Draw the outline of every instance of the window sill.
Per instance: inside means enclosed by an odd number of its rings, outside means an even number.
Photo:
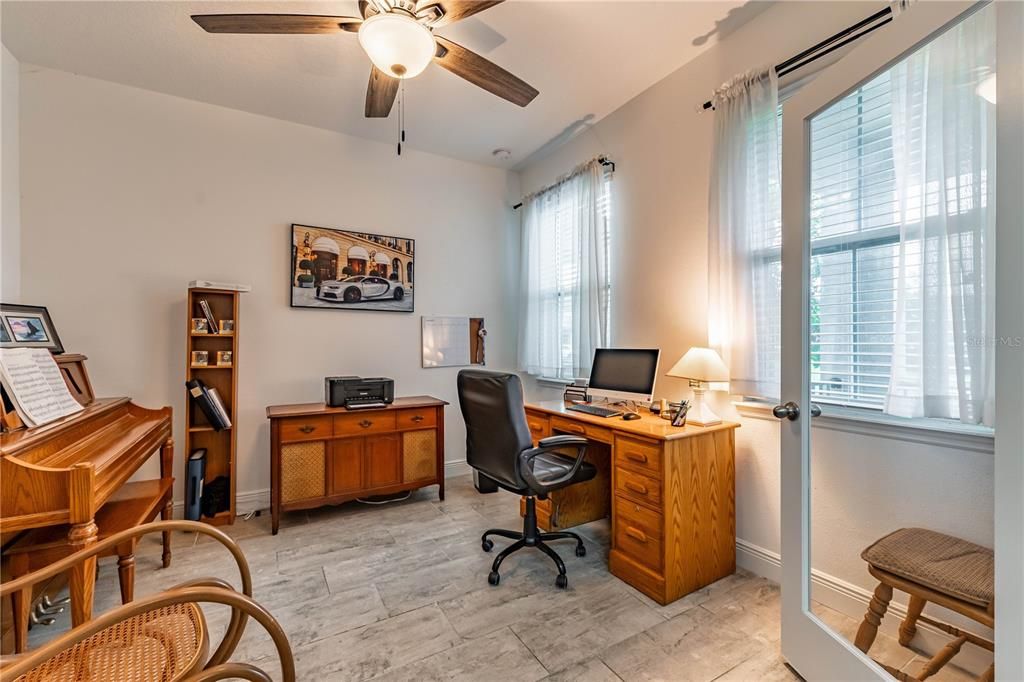
[[[573,383],[572,381],[550,377],[541,377],[539,376],[534,378],[538,385],[550,388],[555,388],[563,391],[565,387]]]
[[[971,425],[941,419],[909,419],[890,416],[852,408],[824,405],[819,403],[824,413],[813,420],[813,427],[856,434],[989,454],[994,454],[994,431],[988,427]],[[777,421],[772,412],[772,403],[746,400],[733,402],[734,407],[741,415],[753,418]]]

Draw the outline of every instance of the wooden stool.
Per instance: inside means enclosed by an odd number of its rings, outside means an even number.
[[[915,634],[917,621],[928,623],[955,638],[924,664],[915,678],[881,663],[896,679],[906,682],[925,680],[946,665],[967,642],[994,652],[994,642],[923,615],[922,610],[929,601],[954,611],[990,628],[994,628],[994,559],[992,550],[948,535],[920,528],[904,528],[885,536],[864,550],[860,556],[868,563],[868,570],[879,582],[856,636],[855,645],[866,654],[870,648],[896,588],[910,596],[907,614],[899,629],[899,644],[908,647]],[[988,682],[994,679],[994,664],[978,678],[979,682]]]
[[[117,533],[154,520],[158,514],[169,509],[172,502],[173,478],[125,483],[94,517],[98,530],[98,540],[103,540]],[[40,528],[29,531],[15,542],[4,554],[10,561],[10,572],[12,580],[49,565],[73,553],[74,549],[67,544],[68,526],[61,525]],[[133,538],[98,556],[117,556],[120,591],[123,605],[134,599],[135,556],[137,540]],[[31,588],[11,593],[14,627],[15,653],[26,651],[29,615],[31,610],[32,593]],[[170,532],[163,534],[163,547],[162,564],[166,568],[171,562]]]

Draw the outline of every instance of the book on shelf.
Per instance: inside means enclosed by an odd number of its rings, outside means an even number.
[[[212,427],[218,431],[231,427],[231,421],[223,402],[215,388],[209,388],[200,379],[195,379],[185,382],[191,400],[198,405]]]
[[[219,334],[219,326],[216,319],[213,314],[208,302],[204,299],[200,299],[199,304],[202,311],[208,322],[209,333],[214,334]]]
[[[0,382],[6,395],[5,403],[9,403],[26,426],[38,426],[79,412],[84,409],[72,395],[50,351],[44,348],[0,348]]]

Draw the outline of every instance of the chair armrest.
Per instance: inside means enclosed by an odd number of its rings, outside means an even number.
[[[284,682],[295,682],[294,660],[287,637],[280,625],[266,609],[245,595],[218,587],[197,586],[173,590],[139,599],[111,610],[75,628],[5,666],[0,673],[0,682],[10,682],[75,645],[104,630],[121,622],[159,608],[180,603],[217,603],[229,606],[234,610],[239,610],[259,623],[270,635],[279,657]]]
[[[587,445],[587,440],[581,436],[567,435],[554,435],[540,440],[538,444],[539,448],[554,448],[572,446]]]
[[[539,494],[543,494],[555,489],[572,479],[577,473],[582,463],[588,443],[586,439],[578,436],[558,435],[541,440],[538,446],[520,453],[517,459],[517,467],[520,477],[525,480],[532,490]],[[556,453],[563,449],[573,447],[577,450],[575,460],[571,469],[565,476],[542,484],[535,476],[533,472],[532,463],[535,458],[543,454]]]

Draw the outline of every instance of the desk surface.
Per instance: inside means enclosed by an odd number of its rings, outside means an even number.
[[[376,412],[386,410],[396,410],[410,408],[435,407],[448,405],[448,402],[432,396],[407,396],[395,398],[393,402],[385,407],[349,410],[344,407],[331,407],[323,403],[308,403],[267,406],[266,413],[268,418],[341,414],[350,414],[362,412]]]
[[[683,427],[672,427],[669,421],[651,413],[644,408],[640,408],[641,420],[625,420],[620,417],[606,418],[569,410],[562,400],[552,400],[526,404],[527,408],[623,432],[660,440],[678,440],[722,430],[738,428],[740,424],[732,422],[723,422],[717,425],[704,427],[689,424]]]

